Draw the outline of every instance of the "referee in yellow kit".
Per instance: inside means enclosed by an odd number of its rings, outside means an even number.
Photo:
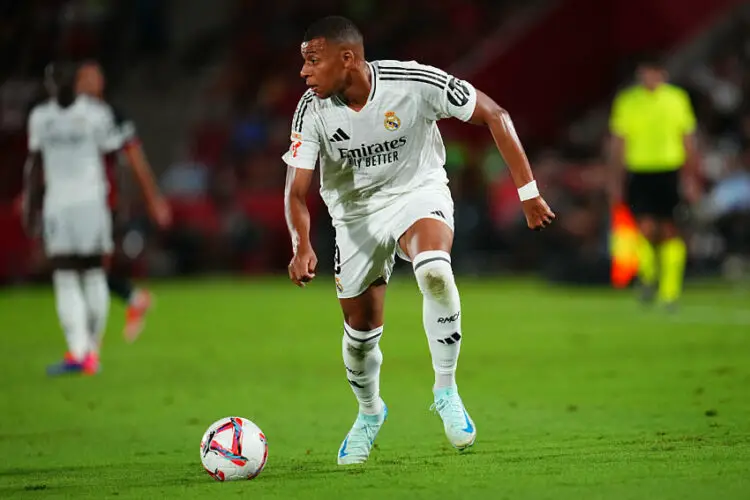
[[[619,92],[614,101],[610,119],[612,146],[613,179],[610,193],[612,204],[621,203],[623,195],[637,222],[641,233],[638,246],[639,274],[644,300],[652,301],[658,288],[658,301],[670,308],[674,307],[681,293],[687,254],[686,246],[678,231],[675,221],[675,210],[681,202],[681,189],[691,203],[699,197],[697,178],[697,154],[694,136],[696,121],[688,94],[682,89],[668,83],[666,70],[657,59],[643,59],[637,67],[638,83]]]

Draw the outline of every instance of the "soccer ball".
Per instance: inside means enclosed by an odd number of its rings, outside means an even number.
[[[268,452],[268,446],[265,436],[259,427],[248,419],[239,417],[227,417],[214,422],[207,430],[203,436],[200,447],[201,459],[203,466],[210,476],[219,481],[228,481],[244,479],[253,479],[260,474],[266,463]]]

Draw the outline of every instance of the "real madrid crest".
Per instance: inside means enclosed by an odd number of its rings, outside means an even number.
[[[401,120],[396,116],[395,112],[389,111],[385,113],[384,125],[386,129],[390,131],[394,131],[398,130],[401,124]]]

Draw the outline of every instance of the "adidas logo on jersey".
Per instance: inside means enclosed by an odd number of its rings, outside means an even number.
[[[334,135],[330,138],[330,142],[339,142],[347,140],[351,139],[350,138],[341,128],[338,128]]]

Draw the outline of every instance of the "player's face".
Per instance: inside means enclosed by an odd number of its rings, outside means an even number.
[[[104,77],[99,67],[93,64],[88,64],[81,67],[78,72],[76,86],[76,91],[78,92],[96,97],[100,97],[103,95],[104,85]]]
[[[666,81],[666,71],[661,68],[648,66],[643,66],[638,69],[638,77],[642,85],[650,89],[654,89]]]
[[[300,74],[308,87],[312,88],[314,93],[320,98],[324,99],[342,91],[346,83],[346,75],[353,62],[353,52],[338,45],[329,43],[324,38],[317,38],[308,42],[304,42],[301,47],[301,52],[304,62]]]

